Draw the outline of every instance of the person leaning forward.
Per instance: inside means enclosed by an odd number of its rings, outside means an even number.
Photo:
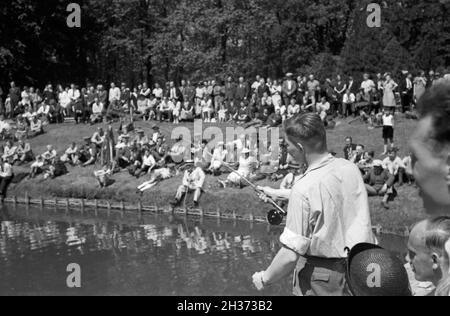
[[[257,273],[253,276],[253,282],[259,290],[284,278],[294,271],[294,294],[300,296],[340,296],[349,295],[345,279],[346,247],[350,249],[360,243],[376,243],[372,230],[367,194],[360,171],[355,165],[343,159],[337,159],[328,153],[325,127],[317,114],[303,114],[287,121],[285,127],[289,153],[300,164],[306,163],[308,168],[304,175],[298,179],[293,187],[289,200],[286,228],[280,238],[282,247],[270,266],[266,271]]]

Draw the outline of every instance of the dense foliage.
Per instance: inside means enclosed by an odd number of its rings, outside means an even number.
[[[450,5],[447,1],[427,0],[379,1],[382,8],[382,28],[369,28],[366,23],[368,3],[377,1],[352,0],[77,0],[82,7],[82,28],[68,28],[66,6],[73,1],[61,0],[0,0],[0,83],[4,88],[11,79],[21,84],[36,84],[40,86],[47,82],[79,82],[105,80],[127,81],[130,85],[145,80],[150,82],[188,77],[194,81],[217,76],[233,75],[281,77],[285,72],[313,72],[322,78],[339,72],[356,75],[364,71],[377,72],[391,71],[395,73],[406,67],[410,70],[450,67]]]

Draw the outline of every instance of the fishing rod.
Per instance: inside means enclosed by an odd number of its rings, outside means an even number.
[[[272,205],[276,209],[273,209],[268,212],[267,219],[270,224],[274,226],[278,226],[282,223],[285,216],[287,216],[287,212],[283,208],[279,206],[277,202],[270,197],[266,196],[266,202]],[[242,180],[250,186],[258,195],[265,194],[263,191],[259,190],[257,186],[245,177],[243,176],[227,163],[224,161],[221,163],[230,171],[238,176]],[[214,156],[207,150],[207,154],[212,157]]]

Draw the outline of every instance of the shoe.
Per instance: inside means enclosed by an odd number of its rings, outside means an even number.
[[[382,206],[387,210],[391,209],[390,208],[387,202],[382,202]]]
[[[218,180],[218,181],[222,186],[225,190],[226,187],[226,183],[224,181]]]
[[[179,201],[175,199],[171,201],[170,204],[172,207],[175,207],[179,205],[180,201]]]
[[[193,204],[195,208],[198,208],[199,204],[199,202],[198,201],[194,201],[194,203]]]

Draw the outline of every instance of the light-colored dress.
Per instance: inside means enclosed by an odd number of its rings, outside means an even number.
[[[248,178],[250,175],[252,171],[252,167],[254,166],[255,162],[254,158],[250,157],[246,158],[245,157],[241,157],[239,161],[239,166],[238,170],[232,173],[228,176],[228,181],[235,183],[240,183],[241,179],[241,177]]]
[[[388,82],[385,82],[384,85],[384,91],[383,102],[383,106],[388,107],[396,107],[396,101],[394,91],[397,86],[397,84],[392,80]]]
[[[422,97],[425,92],[426,88],[426,84],[427,82],[426,78],[421,77],[417,77],[414,81],[414,97],[418,100]]]

